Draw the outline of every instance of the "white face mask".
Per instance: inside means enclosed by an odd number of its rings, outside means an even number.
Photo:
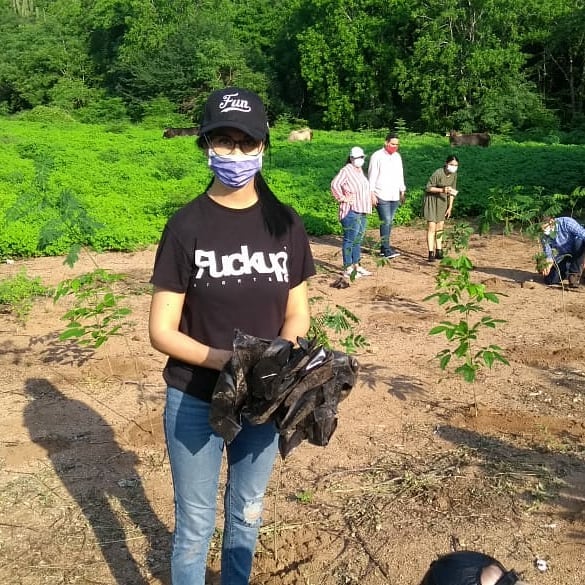
[[[352,164],[356,167],[361,167],[364,165],[365,159],[363,158],[355,158],[357,159],[352,159]]]
[[[551,226],[548,226],[543,229],[543,231],[544,235],[548,236],[552,233],[553,229]]]
[[[447,168],[448,172],[452,174],[457,172],[458,168],[457,166],[453,165],[447,165]]]

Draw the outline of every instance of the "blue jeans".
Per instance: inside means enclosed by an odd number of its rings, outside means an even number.
[[[380,229],[380,234],[381,242],[380,249],[381,253],[386,253],[391,251],[390,238],[394,216],[400,205],[400,201],[385,201],[379,200],[376,207],[379,218],[381,222]]]
[[[350,210],[348,214],[340,220],[343,228],[343,238],[342,247],[343,263],[344,267],[359,263],[361,258],[361,245],[366,229],[367,217],[365,213],[360,213]]]
[[[175,506],[175,527],[172,546],[171,571],[173,585],[204,585],[209,544],[215,528],[216,502],[224,444],[223,439],[214,433],[208,422],[210,404],[169,386],[164,415],[165,433],[173,481]],[[278,434],[273,423],[251,426],[244,421],[243,428],[234,440],[226,447],[228,467],[227,480],[224,498],[225,516],[222,546],[221,581],[223,585],[248,585],[261,518],[263,497],[271,474],[278,447]]]

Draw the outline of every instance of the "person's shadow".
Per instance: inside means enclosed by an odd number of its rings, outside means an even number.
[[[32,441],[44,448],[58,476],[87,519],[116,583],[120,585],[147,585],[149,581],[127,548],[125,528],[111,501],[115,501],[140,532],[148,545],[147,559],[148,569],[160,579],[167,579],[164,563],[169,556],[169,533],[166,527],[158,518],[147,499],[136,468],[137,458],[135,454],[120,447],[115,440],[113,430],[102,416],[81,401],[68,398],[46,379],[30,378],[25,381],[25,391],[30,400],[24,410],[24,419]]]

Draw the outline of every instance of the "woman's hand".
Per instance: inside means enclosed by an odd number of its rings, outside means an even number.
[[[544,267],[540,272],[541,275],[544,276],[548,276],[554,264],[554,261],[550,260],[548,260],[546,265]]]
[[[452,209],[452,208],[453,207],[449,206],[446,211],[445,214],[445,218],[448,219],[451,217]]]
[[[151,302],[149,321],[149,335],[152,347],[164,354],[187,363],[217,370],[221,370],[226,363],[231,359],[231,351],[208,346],[179,331],[179,325],[185,297],[184,293],[176,293],[155,287]]]

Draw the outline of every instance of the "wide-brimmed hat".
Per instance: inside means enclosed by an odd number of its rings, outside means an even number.
[[[203,135],[215,129],[222,127],[235,128],[258,140],[265,140],[268,133],[268,121],[263,102],[257,94],[249,90],[235,87],[230,87],[214,91],[209,96],[206,103],[200,125],[199,134]]]

